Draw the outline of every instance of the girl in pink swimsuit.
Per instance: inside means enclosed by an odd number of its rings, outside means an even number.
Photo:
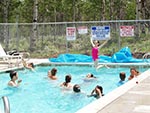
[[[99,41],[95,40],[97,41],[94,41],[94,44],[92,39],[91,37],[91,42],[93,47],[92,50],[92,58],[94,61],[94,67],[97,68],[98,64],[98,50],[100,45]]]
[[[98,48],[97,47],[93,47],[92,50],[92,57],[95,62],[98,58]]]

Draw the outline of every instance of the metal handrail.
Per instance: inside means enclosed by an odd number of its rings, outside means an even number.
[[[5,96],[2,97],[4,105],[4,109],[5,113],[10,113],[10,106],[8,98]]]

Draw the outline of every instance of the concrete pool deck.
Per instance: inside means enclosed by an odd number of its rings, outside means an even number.
[[[15,66],[15,64],[12,64],[10,67],[10,64],[6,63],[0,63],[0,72],[4,72],[9,70],[18,69],[24,68],[23,64],[21,63],[18,64],[20,65]],[[48,59],[31,59],[27,61],[27,63],[32,62],[36,65],[43,63],[50,63]]]
[[[109,104],[102,109],[97,112],[98,113],[150,113],[150,75],[148,76],[146,77],[148,78],[146,78],[141,82],[132,88],[130,89],[125,93]]]
[[[141,74],[138,79],[138,84],[136,84],[136,81],[137,79],[134,79],[121,86],[115,90],[111,92],[103,97],[95,101],[88,105],[76,112],[77,113],[150,113],[150,70],[147,70],[147,71]],[[31,59],[27,62],[32,62],[35,64],[46,63],[50,63],[48,59]],[[8,65],[4,64],[0,64],[0,72],[1,72],[13,69],[17,69],[18,67],[8,68]],[[19,65],[19,69],[20,68],[23,68],[23,65]]]

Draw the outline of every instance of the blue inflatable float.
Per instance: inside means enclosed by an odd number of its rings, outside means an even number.
[[[126,47],[123,48],[119,51],[113,54],[112,57],[108,56],[102,55],[99,56],[99,62],[104,63],[140,63],[145,61],[142,59],[137,59],[132,57],[132,52],[131,54],[130,48]],[[49,59],[51,63],[52,62],[69,62],[67,63],[72,62],[93,62],[92,57],[87,55],[79,54],[61,54],[56,58],[51,58]]]

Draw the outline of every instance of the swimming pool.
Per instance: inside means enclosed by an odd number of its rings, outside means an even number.
[[[90,98],[86,96],[86,94],[90,94],[92,89],[97,85],[99,85],[103,86],[104,92],[105,95],[112,91],[113,90],[118,87],[119,76],[118,76],[121,71],[125,72],[127,76],[126,79],[128,78],[129,72],[129,67],[114,68],[110,68],[110,69],[104,67],[99,69],[100,70],[96,70],[93,67],[84,65],[85,66],[75,66],[71,65],[67,66],[55,65],[51,65],[53,66],[37,66],[34,72],[27,70],[18,70],[19,78],[23,79],[21,86],[17,88],[13,88],[7,87],[7,84],[9,80],[9,73],[4,73],[0,74],[0,97],[5,96],[9,98],[11,110],[11,113],[73,113],[90,103],[96,99],[92,97]],[[64,82],[65,75],[70,74],[71,74],[72,78],[72,83],[75,84],[80,84],[81,88],[85,93],[81,94],[75,94],[71,91],[66,91],[62,90],[59,86],[62,82]],[[47,74],[48,70],[53,68],[54,67],[58,69],[58,71],[57,75],[59,79],[57,81],[53,81],[47,78]],[[86,76],[87,73],[93,73],[97,78],[98,76],[98,80],[93,82],[86,82],[82,79]],[[145,71],[147,69],[141,68],[137,69],[141,72]],[[2,103],[0,103],[0,109],[4,109],[2,107]]]

